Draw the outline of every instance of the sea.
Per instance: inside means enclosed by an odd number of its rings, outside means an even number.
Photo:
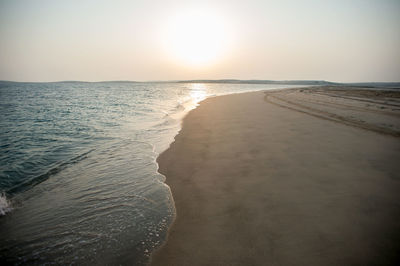
[[[147,265],[152,252],[165,242],[167,232],[175,216],[174,200],[164,176],[158,173],[157,156],[169,147],[180,130],[183,117],[207,97],[236,93],[294,87],[289,85],[202,83],[160,82],[79,82],[23,83],[0,81],[0,264],[29,265],[75,264],[80,265],[96,264],[105,265]]]

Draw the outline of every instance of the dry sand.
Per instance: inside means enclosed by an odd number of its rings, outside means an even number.
[[[166,176],[166,182],[171,188],[175,203],[177,215],[165,245],[153,255],[152,265],[371,265],[394,265],[398,258],[400,238],[400,168],[399,114],[400,104],[398,93],[379,95],[372,91],[355,90],[348,91],[336,87],[248,93],[211,98],[204,101],[184,119],[183,128],[170,148],[159,156],[160,172]]]

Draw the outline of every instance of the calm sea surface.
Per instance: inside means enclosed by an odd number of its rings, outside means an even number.
[[[100,83],[71,82],[59,83],[22,83],[0,82],[0,263],[28,264],[115,264],[140,265],[146,263],[151,252],[164,241],[168,227],[174,218],[174,204],[169,188],[164,182],[165,178],[157,172],[156,156],[167,148],[180,129],[181,120],[188,111],[196,107],[198,102],[210,96],[294,86],[280,85],[169,83],[104,82]]]

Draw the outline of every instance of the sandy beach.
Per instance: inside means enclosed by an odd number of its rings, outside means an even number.
[[[398,260],[400,237],[400,161],[400,101],[398,92],[385,92],[355,88],[327,88],[297,89],[239,94],[210,98],[204,101],[184,119],[183,128],[170,148],[158,157],[159,171],[166,176],[166,183],[170,186],[176,207],[176,219],[170,229],[167,243],[152,256],[152,265],[392,265]]]

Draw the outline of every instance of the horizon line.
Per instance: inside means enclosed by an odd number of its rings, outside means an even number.
[[[319,83],[327,85],[355,84],[400,84],[400,81],[367,81],[345,82],[339,82],[323,80],[303,79],[287,79],[283,80],[261,79],[186,79],[184,80],[149,80],[145,81],[129,80],[108,80],[96,81],[74,80],[45,81],[24,81],[4,80],[0,80],[0,82],[19,83],[124,83],[122,82],[131,83],[233,83],[231,84],[240,83],[266,84],[269,83],[282,83],[288,82],[292,83],[294,82],[305,83],[309,82],[314,83]]]

